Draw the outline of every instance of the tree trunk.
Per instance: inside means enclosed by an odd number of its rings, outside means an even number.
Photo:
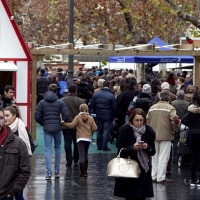
[[[144,81],[145,79],[145,65],[140,63],[137,63],[136,66],[137,76],[137,80],[138,84],[140,81]]]
[[[159,71],[161,71],[161,78],[166,78],[166,75],[167,67],[165,63],[163,64],[160,63],[159,66]]]

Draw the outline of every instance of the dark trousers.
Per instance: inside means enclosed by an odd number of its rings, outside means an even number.
[[[15,200],[24,200],[23,193],[23,188],[20,193],[16,195],[15,196]]]
[[[118,143],[119,131],[120,127],[124,125],[125,123],[125,115],[121,115],[117,117],[117,122],[116,120],[118,127],[117,136],[116,140],[117,138],[116,146],[118,149]]]
[[[125,115],[121,115],[117,117],[117,121],[118,127],[119,128],[125,124]]]
[[[192,158],[191,167],[191,177],[192,181],[196,181],[197,180],[196,177],[197,164],[199,164],[199,152],[200,148],[196,147],[191,147]],[[199,176],[198,178],[200,178]]]
[[[37,105],[42,99],[43,101],[44,96],[45,95],[38,95],[37,98]]]
[[[126,198],[126,200],[145,200],[147,198]]]
[[[76,136],[76,130],[74,129],[62,129],[63,134],[64,138],[64,149],[65,147],[66,158],[67,164],[71,165],[73,160],[74,160],[74,163],[77,163],[79,159],[78,148],[77,149]],[[72,142],[73,140],[73,145],[74,147],[73,152],[73,156],[72,153]]]
[[[14,198],[12,197],[7,197],[2,200],[14,200]]]
[[[112,126],[112,122],[113,122],[112,120],[108,121],[103,121],[97,120],[96,123],[98,128],[97,131],[97,148],[103,150],[109,149],[108,148],[108,144],[110,131]]]
[[[168,161],[167,168],[167,172],[171,172],[172,164],[172,148],[171,146],[170,157]]]
[[[90,144],[90,142],[86,141],[79,141],[77,144],[79,155],[79,162],[81,163],[85,163],[83,162],[88,161],[88,151]]]
[[[191,180],[194,181],[198,180],[199,179],[200,179],[200,177],[198,177],[198,179],[196,179],[196,174],[197,166],[199,163],[199,159],[200,145],[199,147],[200,142],[200,138],[198,137],[192,137],[191,135],[190,139],[191,149],[192,158],[191,167]]]

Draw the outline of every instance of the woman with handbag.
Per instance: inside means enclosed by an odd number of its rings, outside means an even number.
[[[125,158],[129,157],[133,160],[137,161],[139,165],[141,173],[139,178],[116,178],[115,186],[114,191],[114,196],[123,197],[127,200],[145,200],[146,197],[152,197],[154,196],[153,192],[153,188],[151,174],[151,166],[149,157],[153,156],[155,153],[155,147],[154,143],[155,137],[155,132],[150,126],[146,125],[146,115],[142,109],[138,108],[132,112],[129,118],[129,123],[121,127],[119,131],[118,153],[122,149],[120,157]]]
[[[20,112],[18,107],[16,106],[18,105],[14,105],[7,107],[4,109],[5,115],[5,121],[6,125],[8,125],[14,134],[21,138],[25,143],[27,147],[28,152],[30,156],[32,155],[32,151],[30,142],[28,133],[25,125],[23,121],[22,120]],[[15,195],[15,199],[18,200],[24,200],[23,193],[23,189],[19,194]]]

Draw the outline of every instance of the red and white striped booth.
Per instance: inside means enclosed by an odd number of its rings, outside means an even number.
[[[30,101],[31,73],[30,64],[32,59],[26,44],[24,41],[19,29],[14,19],[14,17],[9,8],[5,0],[0,0],[0,87],[7,85],[13,85],[15,89],[15,95],[17,104],[21,111],[23,119],[26,125],[30,128]]]

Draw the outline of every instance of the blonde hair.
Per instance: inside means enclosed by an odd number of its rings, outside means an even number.
[[[80,112],[84,112],[82,114],[82,118],[83,122],[86,122],[88,119],[88,115],[87,111],[88,113],[88,108],[87,104],[81,104],[79,107]]]
[[[13,104],[14,105],[5,108],[4,110],[10,111],[12,115],[17,115],[15,116],[19,118],[23,121],[21,113],[19,107],[17,105]]]
[[[103,81],[104,83],[105,79],[99,79],[97,83],[98,87],[101,88],[103,87]]]

